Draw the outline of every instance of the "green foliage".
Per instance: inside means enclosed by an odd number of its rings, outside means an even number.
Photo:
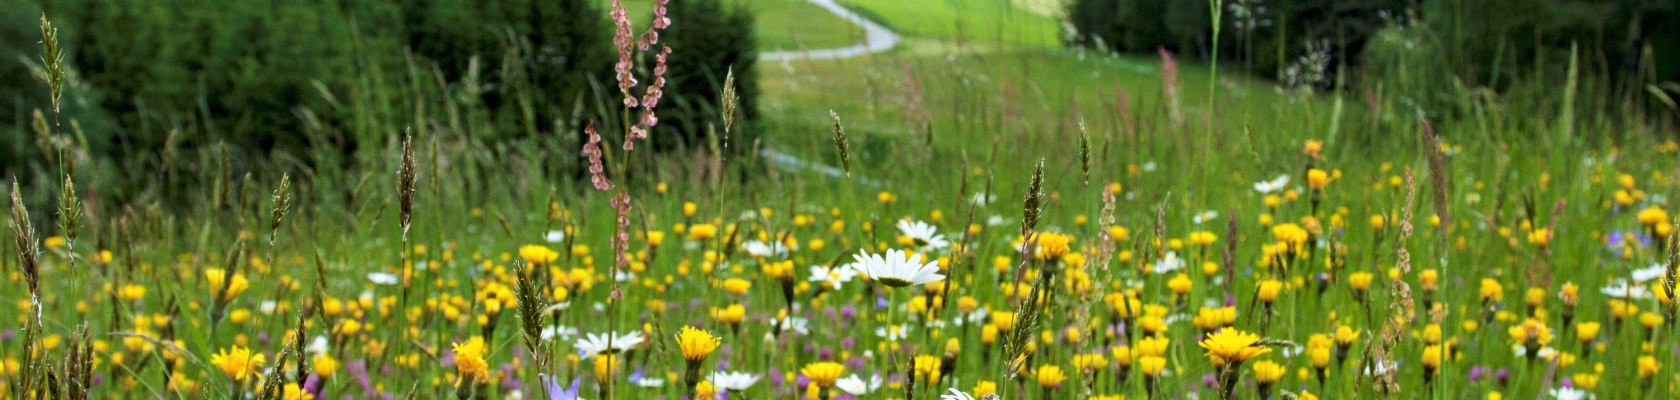
[[[139,186],[112,191],[114,196],[139,195],[157,185],[213,183],[182,172],[196,159],[226,160],[228,177],[276,166],[352,166],[385,147],[392,132],[449,135],[485,149],[485,160],[530,153],[531,149],[573,148],[584,121],[595,120],[608,132],[620,121],[612,86],[612,27],[601,2],[594,0],[427,0],[236,2],[205,0],[142,0],[114,8],[89,0],[46,2],[47,12],[63,29],[72,74],[65,98],[65,132],[73,123],[86,131],[86,155],[114,166],[111,180]],[[753,25],[747,5],[709,0],[676,1],[670,8],[675,24],[664,41],[673,48],[659,130],[692,145],[717,121],[719,84],[730,67],[737,74],[741,103],[733,149],[745,148],[757,108]],[[30,127],[32,109],[46,107],[45,89],[22,62],[0,63],[5,93],[7,138],[0,150],[0,175],[51,175]],[[0,56],[38,63],[40,7],[30,4],[0,9]],[[545,167],[549,173],[565,175],[577,167],[561,161]],[[655,60],[648,54],[638,75],[650,76]],[[639,34],[647,15],[633,15]]]
[[[1414,26],[1395,26],[1383,30],[1373,37],[1364,54],[1366,66],[1363,71],[1369,86],[1382,88],[1385,93],[1408,105],[1428,110],[1439,110],[1457,101],[1456,89],[1460,83],[1453,78],[1450,65],[1431,61],[1442,52],[1440,41],[1426,28]]]
[[[744,150],[752,144],[752,123],[758,114],[758,80],[754,65],[756,61],[755,41],[751,33],[752,18],[743,7],[729,7],[716,0],[672,0],[669,4],[668,14],[674,23],[662,34],[662,42],[673,49],[666,74],[665,98],[657,110],[662,128],[657,131],[670,132],[673,128],[680,133],[680,144],[692,147],[704,146],[708,129],[722,130],[720,97],[724,80],[730,69],[734,70],[740,103],[738,112],[737,134],[731,137],[731,149]],[[670,146],[678,144],[662,137],[654,140],[656,146]],[[652,65],[651,61],[640,65]]]
[[[596,95],[590,83],[609,79],[612,61],[611,32],[604,12],[588,0],[543,1],[539,0],[407,0],[402,10],[407,27],[407,45],[416,53],[434,62],[443,79],[450,81],[470,81],[484,86],[481,99],[503,125],[516,128],[499,131],[495,134],[499,139],[579,128],[583,110]]]

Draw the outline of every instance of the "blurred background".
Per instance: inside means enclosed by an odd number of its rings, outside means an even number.
[[[1680,3],[1669,0],[1513,0],[1509,1],[1357,0],[670,0],[664,43],[673,49],[654,147],[664,152],[692,152],[717,127],[720,84],[731,69],[736,75],[743,107],[733,149],[822,147],[830,121],[828,109],[846,116],[865,153],[883,154],[899,144],[921,142],[948,149],[933,137],[1069,130],[1076,116],[1110,115],[1109,128],[1124,129],[1114,103],[1153,105],[1162,53],[1184,63],[1185,92],[1201,94],[1207,63],[1216,57],[1227,97],[1254,92],[1291,93],[1290,99],[1336,93],[1377,108],[1379,102],[1444,118],[1466,113],[1467,98],[1496,95],[1510,112],[1548,109],[1567,79],[1580,80],[1580,109],[1623,115],[1673,110],[1680,70]],[[204,184],[206,174],[179,173],[196,166],[224,165],[229,176],[275,167],[316,172],[358,167],[358,159],[383,160],[402,131],[476,151],[460,164],[491,170],[510,164],[564,180],[577,177],[581,127],[592,120],[606,132],[621,132],[624,119],[612,75],[616,56],[609,0],[0,0],[0,174],[28,181],[56,176],[55,149],[72,149],[91,184],[118,198],[160,197],[159,186]],[[59,27],[70,71],[58,133],[41,135],[37,120],[54,120],[41,76],[40,19],[44,13]],[[626,0],[637,33],[648,25],[653,1]],[[820,50],[875,45],[830,59]],[[1281,97],[1254,97],[1234,103],[1254,102],[1256,111]],[[1377,135],[1383,130],[1340,127],[1350,135]],[[868,24],[890,31],[887,36],[869,34]],[[638,65],[643,74],[655,63],[644,58]],[[813,150],[806,158],[833,158]]]

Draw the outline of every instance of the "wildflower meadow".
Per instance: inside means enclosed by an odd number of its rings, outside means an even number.
[[[607,59],[567,85],[537,73],[583,52],[567,42],[484,24],[508,50],[449,63],[415,44],[380,56],[389,26],[430,15],[360,3],[320,21],[282,12],[290,30],[357,38],[349,52],[323,51],[353,66],[284,86],[290,70],[263,53],[195,72],[178,113],[140,92],[101,91],[90,49],[121,29],[58,17],[57,7],[29,17],[27,102],[4,143],[20,156],[6,164],[0,269],[0,399],[204,398],[253,399],[1671,399],[1680,391],[1677,283],[1680,278],[1680,126],[1673,97],[1680,91],[1659,61],[1636,62],[1630,77],[1583,32],[1549,51],[1500,53],[1496,72],[1481,74],[1476,58],[1421,56],[1457,44],[1429,18],[1469,13],[1446,5],[1405,5],[1379,17],[1305,15],[1373,26],[1357,44],[1296,39],[1295,6],[1255,0],[1212,0],[1189,13],[1153,13],[1194,39],[1135,50],[1147,24],[1123,17],[1119,42],[1082,34],[1097,2],[1062,0],[923,2],[859,0],[597,0],[577,3],[602,29],[589,35]],[[680,16],[751,12],[740,28],[756,53],[683,46],[723,41],[722,27]],[[259,29],[250,37],[199,49],[160,47],[157,55],[293,45]],[[261,88],[252,98],[218,94],[217,68],[232,68]],[[269,132],[259,111],[232,106],[274,98],[289,128]],[[1657,60],[1668,40],[1632,57]],[[683,12],[697,2],[723,11]]]

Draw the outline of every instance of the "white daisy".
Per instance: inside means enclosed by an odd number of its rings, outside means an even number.
[[[1297,345],[1292,346],[1286,346],[1282,348],[1282,356],[1287,359],[1292,358],[1300,354],[1304,351],[1304,347]]]
[[[736,372],[714,371],[707,379],[714,385],[725,390],[738,392],[746,390],[756,383],[760,378],[753,374],[742,372]]]
[[[277,309],[278,303],[272,300],[264,300],[259,305],[259,309],[262,313],[267,314],[273,314]]]
[[[1290,180],[1290,175],[1284,174],[1267,181],[1261,181],[1254,184],[1254,190],[1262,194],[1267,194],[1282,190],[1283,190]]]
[[[329,340],[324,336],[320,336],[318,335],[312,339],[309,345],[304,349],[307,353],[319,355],[326,353],[329,349]]]
[[[1642,283],[1651,281],[1663,277],[1667,272],[1667,266],[1661,263],[1654,263],[1649,267],[1641,269],[1632,270],[1631,277],[1634,281]]]
[[[1561,400],[1581,400],[1590,398],[1590,396],[1587,392],[1577,389],[1569,387],[1560,387],[1549,391],[1549,393],[1554,399]]]
[[[1642,286],[1622,279],[1617,279],[1601,288],[1601,292],[1605,295],[1613,298],[1642,300],[1650,297],[1651,294]]]
[[[752,256],[761,258],[785,256],[789,251],[788,247],[782,243],[776,242],[767,243],[762,241],[754,240],[742,243],[742,249]]]
[[[954,325],[958,326],[969,325],[982,325],[986,322],[989,311],[985,308],[978,308],[972,312],[962,315],[958,315],[953,321]]]
[[[810,272],[809,281],[818,283],[833,290],[839,290],[843,284],[850,281],[857,276],[858,272],[850,268],[843,267],[810,266]]]
[[[1545,360],[1549,360],[1557,354],[1557,350],[1548,346],[1539,349],[1535,355],[1540,359]],[[1528,351],[1525,346],[1518,344],[1512,344],[1511,348],[1514,356],[1519,358],[1528,356]]]
[[[1390,360],[1385,361],[1375,362],[1365,368],[1364,372],[1366,376],[1373,376],[1386,374],[1390,371],[1399,367],[1398,361]]]
[[[543,328],[540,332],[540,338],[545,341],[551,340],[557,338],[561,340],[570,340],[578,334],[577,329],[573,327],[563,326],[550,326]]]
[[[397,275],[389,273],[379,272],[373,272],[368,274],[367,273],[367,278],[373,283],[377,285],[390,285],[398,283],[399,278]]]
[[[787,332],[791,331],[800,335],[809,335],[808,321],[806,318],[798,317],[789,317],[786,316],[777,318],[770,321],[773,328],[779,332]]]
[[[907,324],[900,324],[897,325],[878,327],[875,332],[878,337],[885,338],[890,341],[896,341],[906,339],[911,330],[911,326]]]
[[[643,375],[632,380],[632,383],[640,387],[650,388],[657,387],[661,387],[667,382],[663,379],[650,377]]]
[[[558,230],[550,230],[545,235],[545,241],[552,243],[559,243],[564,241],[565,235],[564,231]]]
[[[940,398],[942,400],[976,400],[975,397],[956,388],[950,388],[947,394],[942,394]]]
[[[1201,224],[1205,222],[1211,222],[1219,217],[1218,211],[1214,210],[1209,210],[1197,214],[1192,217],[1192,221],[1197,224]]]
[[[1177,256],[1175,252],[1168,251],[1163,258],[1155,262],[1153,268],[1153,272],[1159,274],[1171,273],[1183,268],[1186,262]]]
[[[1170,315],[1163,319],[1163,323],[1169,326],[1181,323],[1185,321],[1191,320],[1191,318],[1188,314],[1180,312]]]
[[[836,380],[835,385],[843,391],[853,396],[862,396],[880,388],[883,382],[882,378],[878,375],[873,375],[867,382],[860,378],[855,374]]]
[[[919,221],[901,220],[897,223],[897,227],[902,234],[908,237],[918,246],[924,249],[942,249],[948,246],[949,242],[942,235],[937,232],[937,228],[932,225]]]
[[[1000,226],[1009,224],[1011,221],[999,215],[993,215],[988,217],[986,224],[988,226]]]
[[[896,288],[914,285],[920,285],[943,280],[945,275],[940,274],[937,260],[923,264],[919,254],[906,254],[902,251],[890,248],[885,255],[871,255],[866,252],[861,252],[854,256],[856,262],[849,265],[854,269],[887,286]]]
[[[640,331],[633,331],[627,334],[600,334],[590,333],[573,344],[582,358],[587,359],[599,354],[624,352],[638,345],[644,341],[644,337]],[[611,343],[609,347],[609,335]]]

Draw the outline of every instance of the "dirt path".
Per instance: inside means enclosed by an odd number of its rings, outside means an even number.
[[[894,47],[901,41],[901,37],[896,33],[879,24],[864,18],[860,15],[840,5],[834,0],[808,0],[812,3],[863,29],[865,33],[865,42],[848,47],[789,51],[776,51],[760,53],[760,60],[777,61],[811,59],[833,59],[853,57],[886,51]]]

